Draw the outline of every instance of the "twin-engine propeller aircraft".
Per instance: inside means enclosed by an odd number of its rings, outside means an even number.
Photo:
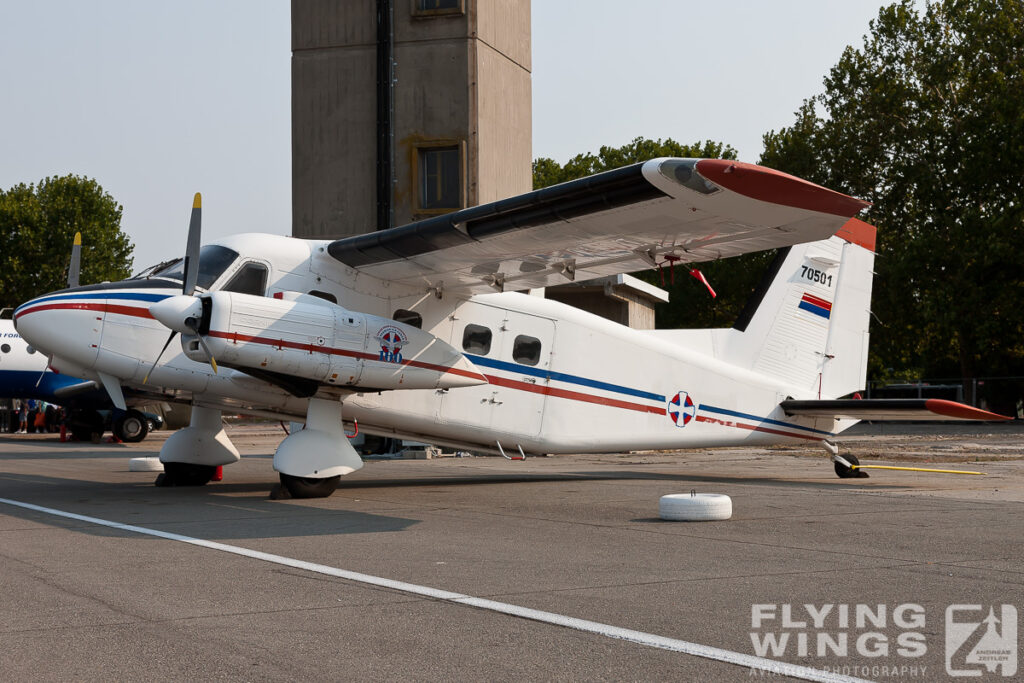
[[[858,419],[901,416],[998,417],[963,405],[935,402],[834,401],[864,386],[875,229],[853,218],[867,203],[767,168],[726,160],[656,159],[393,229],[329,242],[252,234],[234,236],[200,248],[200,197],[195,197],[185,257],[121,282],[68,289],[35,299],[16,310],[17,329],[62,372],[98,380],[120,404],[122,384],[158,399],[192,403],[191,424],[168,438],[161,451],[164,485],[204,485],[217,467],[240,458],[221,425],[221,410],[305,421],[305,428],[284,438],[272,460],[283,485],[296,497],[325,496],[363,463],[346,438],[342,420],[356,419],[364,432],[492,452],[573,453],[809,441],[826,443]],[[732,329],[637,331],[557,302],[513,291],[679,263],[692,263],[782,247],[763,286]],[[834,455],[839,476],[858,475],[850,461]],[[167,350],[180,334],[180,349]]]

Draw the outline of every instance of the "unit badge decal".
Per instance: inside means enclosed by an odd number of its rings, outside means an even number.
[[[409,341],[406,335],[400,328],[390,325],[386,325],[379,330],[376,336],[381,346],[379,361],[398,363],[402,361],[401,349]]]
[[[673,420],[677,427],[683,428],[694,418],[696,411],[696,406],[686,391],[679,391],[668,403],[668,415]]]

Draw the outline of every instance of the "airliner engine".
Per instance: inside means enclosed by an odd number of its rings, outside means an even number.
[[[324,384],[367,390],[454,388],[488,383],[485,377],[458,350],[426,331],[382,317],[353,311],[304,295],[288,300],[219,291],[197,297],[176,295],[150,306],[153,317],[182,335],[182,349],[190,359],[208,364],[211,354],[217,363],[239,369],[307,379]],[[208,349],[204,349],[197,335],[201,335]]]

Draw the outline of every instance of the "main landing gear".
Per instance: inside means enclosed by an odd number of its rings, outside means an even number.
[[[272,462],[280,477],[281,484],[271,497],[314,498],[330,496],[336,488],[341,476],[361,468],[363,463],[346,436],[341,419],[341,404],[335,400],[310,399],[308,407],[305,428],[286,437],[277,448]],[[241,458],[223,429],[220,410],[193,406],[189,426],[176,432],[164,443],[159,456],[165,470],[155,481],[157,486],[203,486],[211,480],[218,466],[232,464]]]
[[[834,468],[838,477],[843,479],[852,478],[868,478],[869,474],[865,471],[856,467],[860,465],[859,459],[852,455],[840,456],[837,444],[831,441],[825,440],[823,444],[825,448],[830,454],[830,458],[834,464]]]
[[[160,452],[160,459],[165,471],[156,478],[155,486],[203,486],[211,480],[218,466],[232,464],[240,459],[239,453],[231,442],[223,428],[221,420],[221,411],[193,405],[189,426],[174,433],[166,440]]]
[[[189,463],[173,462],[166,462],[164,466],[164,472],[159,475],[155,485],[163,487],[176,486],[201,486],[206,484],[214,477],[216,466]]]
[[[112,426],[112,431],[115,436],[123,442],[134,443],[141,442],[147,435],[149,431],[149,425],[144,415],[138,410],[130,409],[126,413],[115,420]]]
[[[362,460],[351,445],[344,431],[341,416],[342,406],[337,400],[310,399],[304,429],[294,432],[285,438],[276,450],[273,461],[274,469],[280,473],[281,488],[272,493],[272,497],[282,497],[283,491],[295,498],[314,498],[330,496],[335,490],[342,475],[355,471],[363,466]]]

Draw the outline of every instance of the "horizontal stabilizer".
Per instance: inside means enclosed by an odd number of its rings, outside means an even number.
[[[949,420],[1008,420],[1012,418],[951,401],[939,399],[842,399],[838,400],[785,400],[780,405],[788,416],[829,417],[836,419],[850,419],[880,421]]]

